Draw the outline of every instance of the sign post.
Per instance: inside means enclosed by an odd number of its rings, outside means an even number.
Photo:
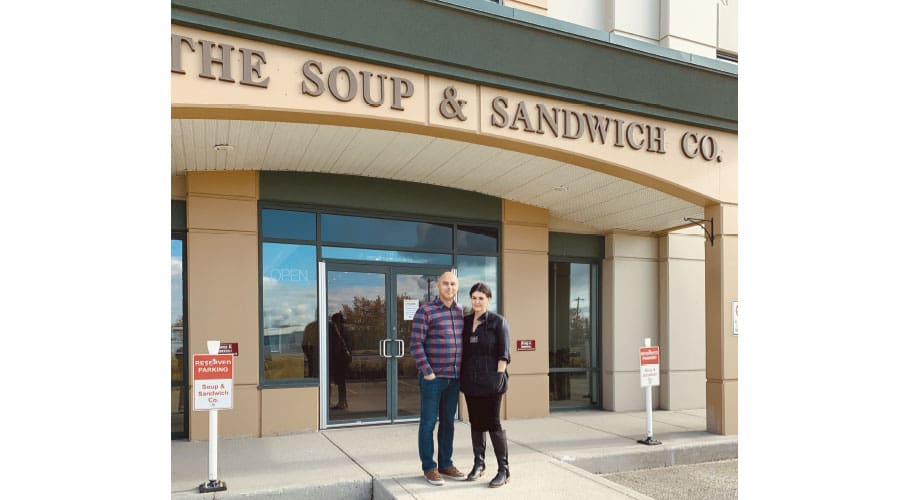
[[[199,485],[199,493],[222,491],[227,489],[225,483],[217,478],[218,409],[231,409],[233,400],[233,354],[219,354],[220,341],[207,341],[208,354],[194,354],[193,359],[194,383],[194,410],[199,411],[209,411],[209,466],[208,481]]]
[[[638,441],[639,443],[649,445],[660,445],[660,441],[653,439],[652,424],[652,386],[659,386],[659,346],[651,347],[651,338],[644,338],[644,347],[639,347],[640,363],[641,386],[645,389],[646,421],[646,438]]]

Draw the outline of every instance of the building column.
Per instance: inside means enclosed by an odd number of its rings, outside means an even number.
[[[659,42],[661,46],[710,58],[716,58],[718,4],[717,0],[660,0],[660,37]]]
[[[219,435],[224,436],[256,436],[260,435],[259,416],[259,277],[257,224],[258,172],[187,172],[186,176],[188,349],[190,354],[206,354],[206,340],[238,343],[239,355],[235,357],[233,410],[219,412]],[[190,411],[189,438],[193,440],[208,440],[208,412]],[[192,365],[189,372],[192,379]]]
[[[726,435],[738,434],[738,338],[732,335],[732,303],[738,300],[738,270],[737,266],[738,248],[737,205],[722,204],[706,207],[705,218],[714,220],[714,244],[705,243],[705,271],[706,371],[706,423],[708,432]]]
[[[606,236],[603,266],[603,300],[602,304],[603,326],[602,344],[603,374],[603,390],[602,399],[605,409],[619,412],[645,409],[644,393],[640,386],[639,347],[644,346],[644,338],[652,338],[652,345],[658,345],[659,339],[658,240],[652,237],[624,234],[611,234]],[[652,398],[652,405],[656,406],[660,398]]]
[[[549,326],[548,301],[548,253],[549,249],[548,210],[503,200],[502,263],[502,312],[509,324],[511,335],[511,356],[509,388],[502,405],[505,418],[547,416],[549,412],[548,346]],[[535,340],[535,351],[517,351],[515,342],[519,340]]]
[[[668,410],[693,409],[705,409],[705,255],[704,234],[701,228],[695,227],[671,233],[660,238],[660,327],[661,367],[659,395],[660,408]]]

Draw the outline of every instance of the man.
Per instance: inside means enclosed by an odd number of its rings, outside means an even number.
[[[432,485],[444,485],[444,476],[456,480],[464,480],[466,476],[456,468],[452,461],[454,430],[454,421],[458,400],[462,345],[463,310],[455,301],[458,287],[457,277],[451,272],[445,272],[437,279],[438,297],[433,301],[425,304],[418,309],[413,318],[410,342],[410,350],[419,371],[420,417],[418,436],[419,454],[425,479]],[[433,460],[434,450],[433,434],[438,416],[439,421],[438,444],[438,464]]]

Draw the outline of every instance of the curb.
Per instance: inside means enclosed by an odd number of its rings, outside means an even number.
[[[722,437],[711,443],[685,443],[652,447],[626,447],[604,455],[585,457],[577,457],[570,461],[562,460],[593,474],[602,474],[671,466],[676,465],[685,465],[724,460],[738,458],[738,437]]]

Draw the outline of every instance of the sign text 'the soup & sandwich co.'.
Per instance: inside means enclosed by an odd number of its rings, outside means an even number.
[[[494,127],[537,136],[549,136],[569,141],[580,140],[616,148],[628,148],[656,154],[666,154],[667,135],[664,127],[639,121],[628,121],[605,114],[582,112],[566,107],[548,106],[538,103],[527,103],[523,100],[511,101],[505,96],[497,95],[484,104],[490,124]],[[415,85],[409,78],[364,70],[356,71],[342,64],[329,68],[316,59],[307,59],[300,64],[300,91],[303,96],[318,97],[327,93],[342,104],[358,98],[371,107],[388,106],[391,110],[404,111],[408,99],[414,95]],[[268,89],[271,77],[266,72],[267,58],[265,51],[206,40],[195,40],[187,36],[171,34],[171,73],[186,75],[184,57],[199,57],[199,78]],[[686,158],[722,162],[722,148],[717,139],[710,134],[687,131],[679,137],[679,148]],[[451,85],[444,90],[438,103],[431,102],[430,110],[437,109],[441,117],[451,120],[466,120],[462,110],[467,103]],[[239,54],[239,65],[235,59],[234,50]]]

